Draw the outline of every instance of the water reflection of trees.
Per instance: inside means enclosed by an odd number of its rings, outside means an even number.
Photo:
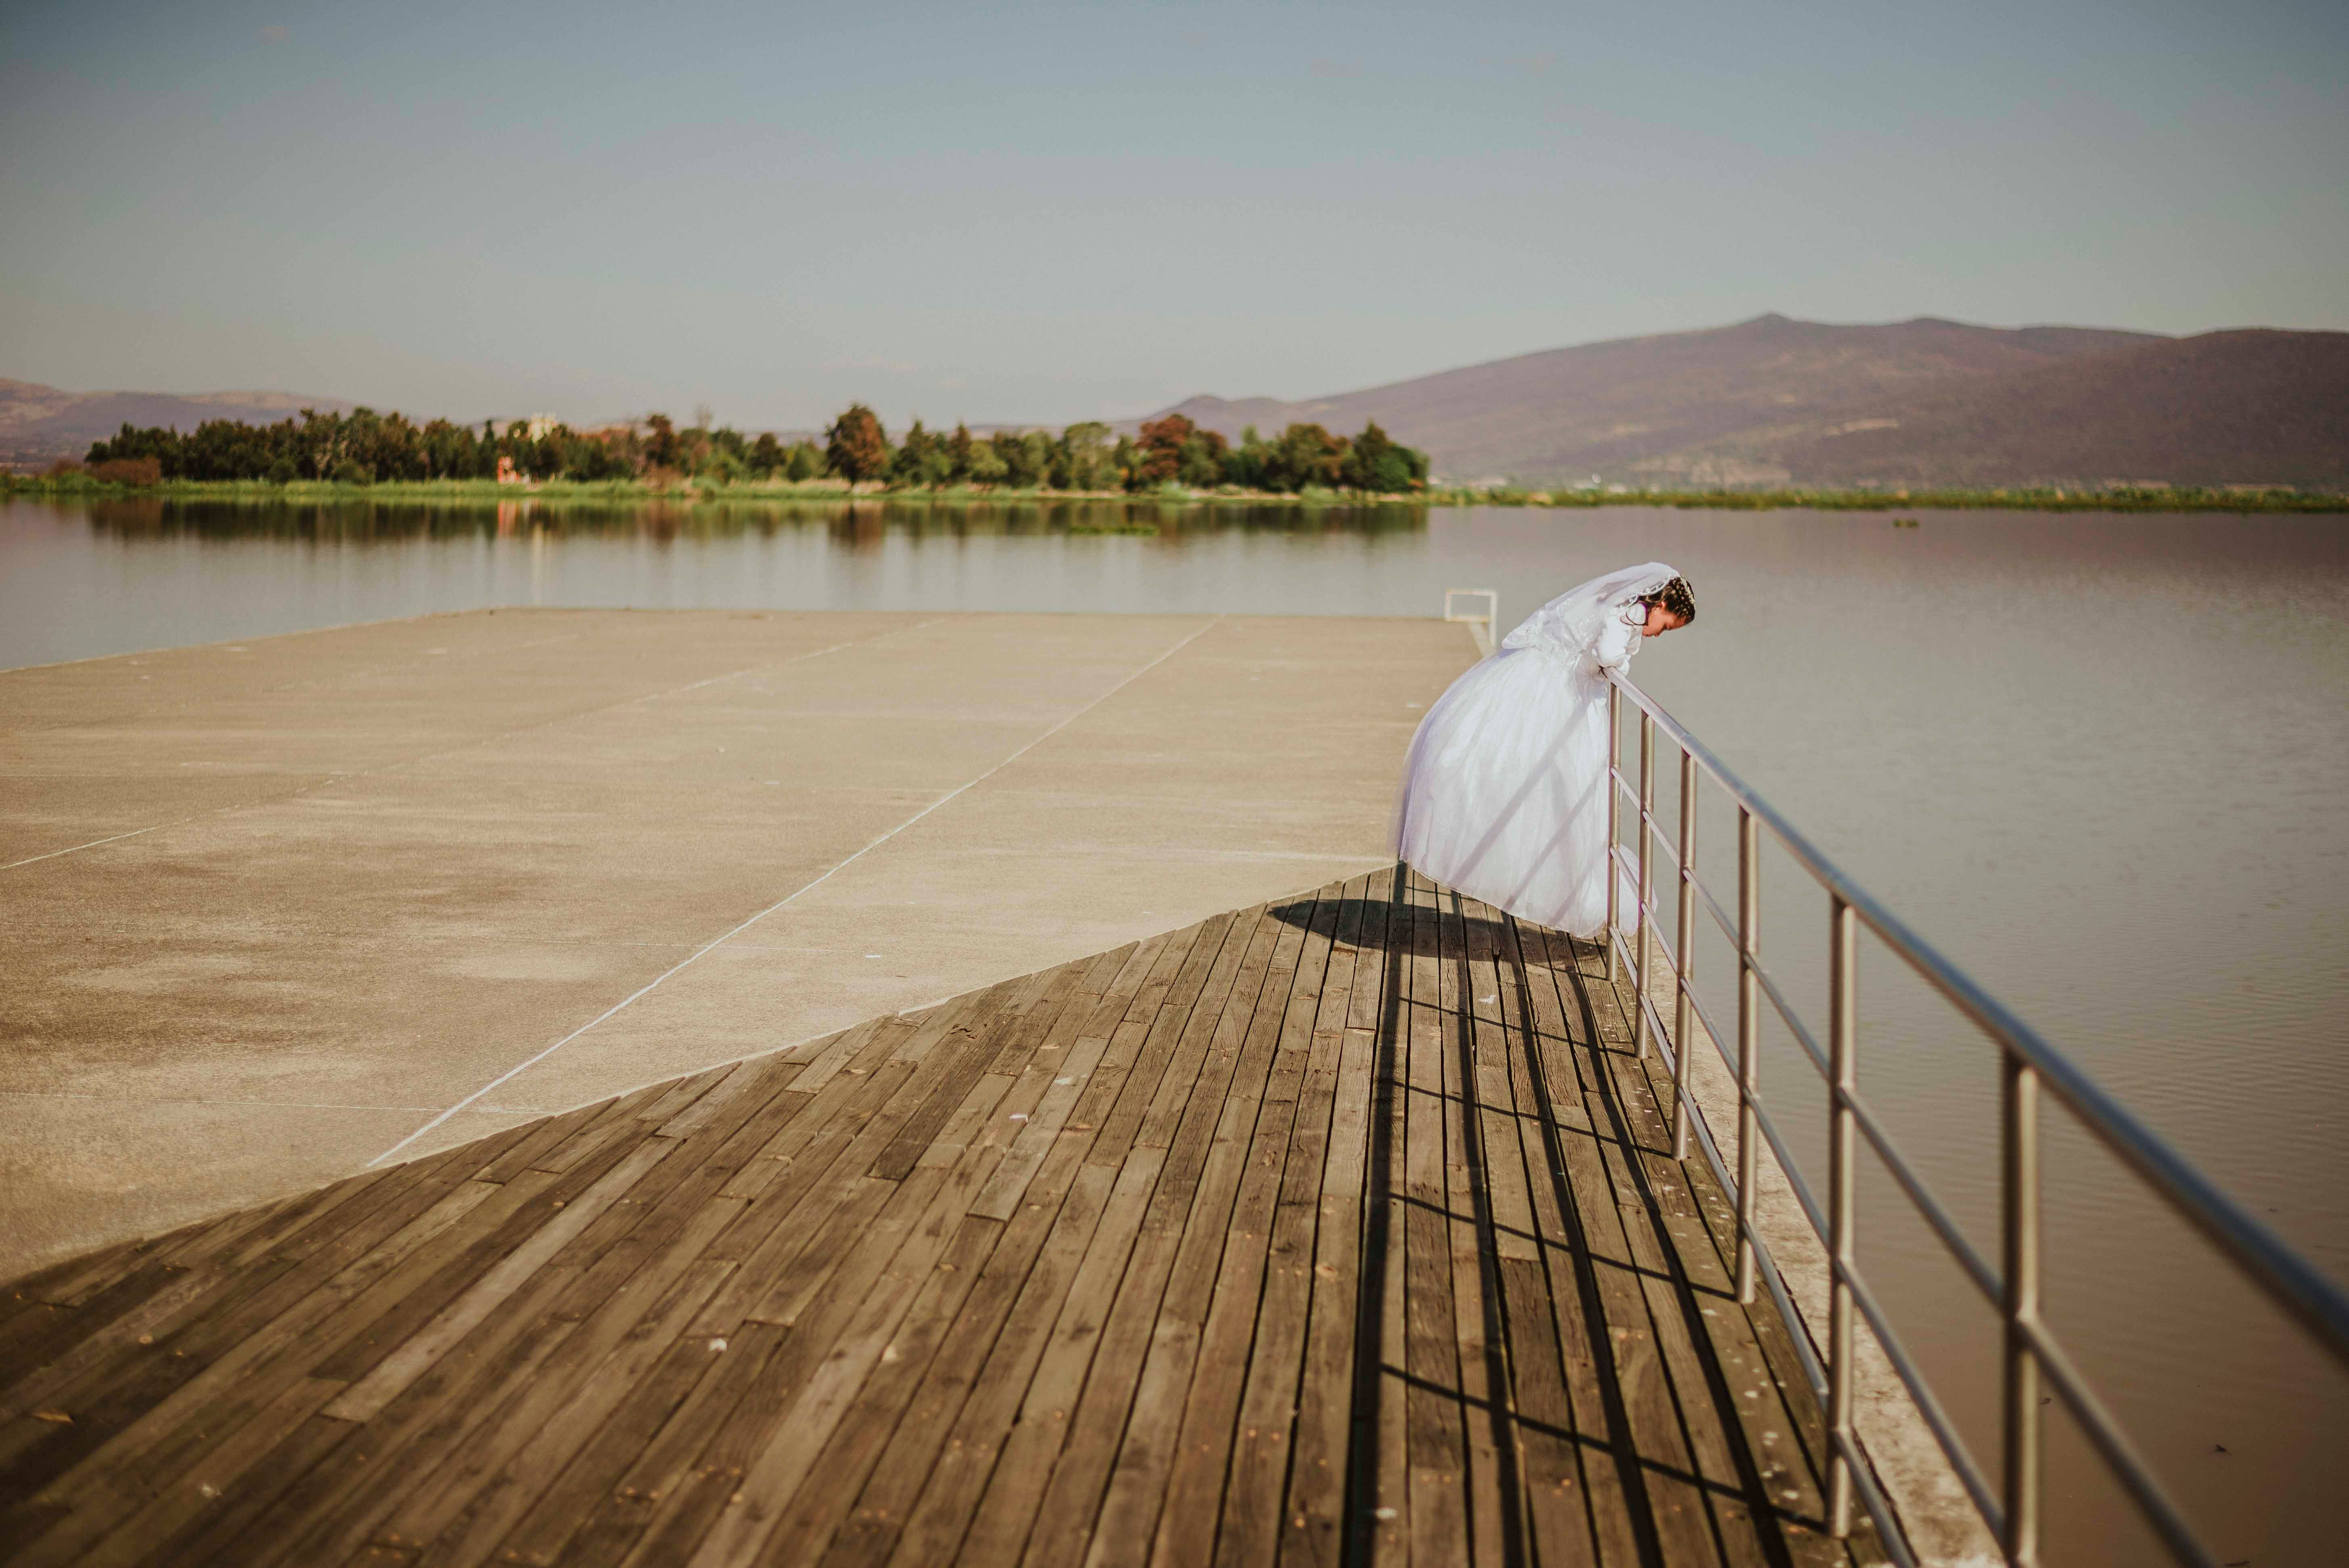
[[[529,499],[460,504],[407,501],[254,502],[128,498],[89,501],[82,509],[94,531],[123,539],[274,540],[352,544],[489,538],[539,532],[557,538],[647,538],[660,542],[760,536],[821,529],[838,545],[851,549],[874,548],[893,534],[915,540],[986,537],[1133,535],[1118,542],[1177,547],[1185,537],[1242,532],[1375,535],[1424,531],[1427,509],[1417,505],[1324,506],[1179,503],[1151,500],[983,500],[954,503],[874,499],[797,503],[708,501],[542,504]]]

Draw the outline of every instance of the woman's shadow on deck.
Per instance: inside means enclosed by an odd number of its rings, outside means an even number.
[[[1398,903],[1384,898],[1318,899],[1305,896],[1271,906],[1269,913],[1287,924],[1330,936],[1350,935],[1351,944],[1360,950],[1393,952],[1408,957],[1475,957],[1495,954],[1537,966],[1567,965],[1575,950],[1590,946],[1557,932],[1510,917],[1453,913],[1447,908]]]

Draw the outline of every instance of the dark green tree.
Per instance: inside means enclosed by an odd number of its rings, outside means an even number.
[[[888,475],[893,483],[914,487],[936,486],[947,482],[952,469],[947,439],[928,431],[917,418],[908,428],[904,440],[889,462]]]
[[[1003,483],[1018,489],[1040,489],[1051,482],[1055,443],[1045,431],[1033,430],[1021,434],[999,430],[992,438],[992,444],[1005,469]]]
[[[664,413],[653,413],[647,416],[645,422],[648,432],[642,454],[648,469],[676,469],[680,467],[684,454],[671,418]]]
[[[1266,481],[1268,449],[1253,424],[1244,427],[1238,446],[1226,454],[1225,468],[1225,481],[1244,489],[1256,490],[1268,488]]]
[[[974,440],[961,477],[969,483],[988,486],[1001,485],[1009,474],[1009,465],[994,439]]]
[[[1084,421],[1068,426],[1054,449],[1050,483],[1062,490],[1096,490],[1114,488],[1121,481],[1116,474],[1109,441],[1109,426],[1096,421]]]
[[[1399,493],[1423,488],[1428,466],[1423,453],[1392,441],[1373,420],[1350,443],[1344,465],[1344,482],[1351,488],[1381,493]]]
[[[1228,444],[1219,432],[1196,428],[1184,442],[1179,453],[1175,478],[1183,484],[1196,488],[1211,488],[1224,482],[1224,470],[1229,450]]]

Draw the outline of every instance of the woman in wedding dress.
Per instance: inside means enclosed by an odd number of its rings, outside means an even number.
[[[1536,611],[1505,638],[1496,651],[1460,676],[1423,717],[1408,752],[1397,815],[1398,855],[1433,882],[1523,918],[1588,939],[1606,924],[1609,669],[1623,669],[1644,639],[1691,623],[1696,614],[1692,590],[1671,565],[1653,562],[1587,581]],[[1624,896],[1620,919],[1636,922],[1636,899]]]

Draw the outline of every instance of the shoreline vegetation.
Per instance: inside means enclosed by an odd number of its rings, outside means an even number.
[[[1909,511],[1978,510],[2130,512],[2349,513],[2349,493],[2293,490],[2276,487],[1952,489],[1532,490],[1437,485],[1402,494],[1316,486],[1292,491],[1190,487],[1171,480],[1141,491],[950,483],[921,487],[836,480],[648,482],[644,480],[502,481],[472,479],[376,482],[161,480],[144,483],[105,479],[86,470],[0,476],[0,497],[117,500],[137,498],[217,503],[339,505],[376,502],[469,507],[526,504],[533,508],[654,503],[798,508],[874,502],[1022,506],[1090,501],[1167,506],[1454,508],[1495,507],[1569,510],[1641,506],[1681,510]]]
[[[585,431],[545,418],[473,428],[439,418],[419,426],[399,414],[303,412],[268,426],[208,420],[191,432],[130,427],[37,476],[0,475],[0,496],[150,496],[204,501],[612,504],[654,501],[831,506],[871,497],[962,504],[1114,500],[1165,505],[1608,507],[1645,506],[1717,510],[2349,512],[2349,494],[2250,485],[2202,489],[2121,483],[1984,489],[1860,487],[1640,489],[1616,484],[1546,490],[1490,483],[1459,485],[1431,480],[1426,455],[1392,440],[1373,422],[1351,438],[1298,422],[1268,439],[1250,426],[1237,445],[1175,413],[1115,438],[1107,424],[1082,421],[1061,430],[929,431],[917,418],[895,442],[868,406],[845,408],[815,442],[712,426],[707,410],[682,430],[665,414]]]
[[[1311,423],[1294,423],[1268,440],[1249,427],[1237,446],[1177,413],[1141,424],[1137,436],[1116,435],[1100,421],[1077,422],[1061,430],[929,431],[917,418],[895,443],[871,407],[855,403],[838,416],[818,442],[711,426],[707,409],[685,430],[663,413],[595,429],[577,431],[548,417],[472,428],[439,418],[423,425],[362,407],[347,415],[310,410],[267,426],[213,419],[191,431],[123,425],[116,436],[93,443],[82,462],[60,461],[44,477],[141,487],[189,482],[331,483],[356,486],[489,480],[506,485],[635,483],[655,491],[833,481],[853,490],[871,486],[896,490],[973,488],[1133,494],[1176,487],[1297,494],[1317,488],[1398,496],[1427,488],[1426,455],[1394,442],[1373,421],[1350,438]]]

